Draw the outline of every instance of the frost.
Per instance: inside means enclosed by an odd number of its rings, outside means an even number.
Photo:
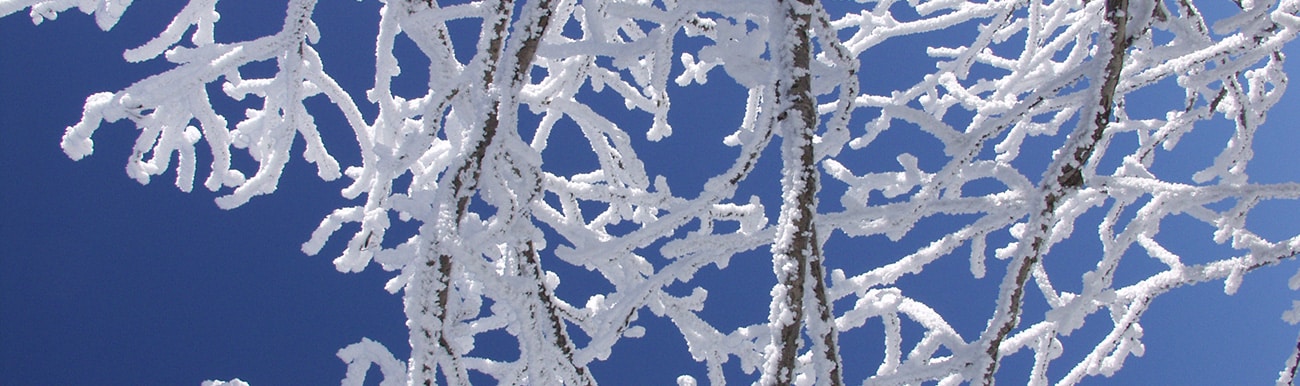
[[[1292,308],[1282,314],[1282,319],[1288,323],[1293,325],[1300,324],[1300,301],[1293,301]]]
[[[276,191],[293,156],[314,164],[322,181],[347,177],[346,204],[325,216],[301,248],[306,254],[337,253],[333,263],[341,273],[379,268],[393,273],[384,289],[403,297],[412,356],[399,361],[381,343],[364,339],[337,352],[348,368],[344,384],[362,384],[370,366],[379,365],[383,384],[465,383],[481,374],[502,383],[595,384],[589,365],[668,324],[715,385],[726,381],[724,366],[737,367],[763,384],[992,384],[1007,356],[1028,356],[1030,384],[1072,384],[1120,370],[1129,357],[1144,355],[1142,315],[1154,298],[1180,287],[1219,280],[1230,295],[1254,272],[1300,255],[1300,236],[1271,241],[1249,229],[1248,214],[1262,201],[1300,199],[1300,183],[1260,184],[1247,174],[1254,137],[1287,86],[1280,49],[1300,33],[1296,0],[1242,3],[1242,9],[1206,16],[1191,2],[882,1],[850,4],[802,0],[764,2],[674,1],[481,1],[447,6],[436,1],[384,1],[375,42],[373,82],[363,90],[343,89],[315,45],[342,31],[319,30],[313,20],[317,0],[291,0],[277,33],[247,41],[216,41],[222,22],[214,0],[191,0],[156,37],[123,54],[132,63],[163,57],[172,67],[121,90],[87,96],[81,119],[65,131],[62,147],[72,160],[90,156],[100,124],[126,120],[140,129],[125,168],[141,184],[174,169],[178,189],[190,191],[199,172],[221,208],[233,208]],[[771,269],[767,316],[724,329],[706,310],[719,283],[702,283],[702,272],[752,264],[755,255]],[[926,305],[937,265],[955,259],[991,289],[988,314],[973,322]],[[731,158],[720,165],[699,165],[704,187],[671,186],[654,153],[684,134],[704,133]],[[685,89],[722,86],[745,91],[744,113],[720,128],[669,114]],[[0,16],[26,9],[38,24],[74,7],[111,29],[131,0],[0,0]],[[844,378],[840,335],[866,326],[883,330],[881,361],[866,380]],[[1232,128],[1216,154],[1169,153],[1186,135],[1211,125]],[[886,42],[917,49],[929,62],[897,71],[871,67]],[[505,332],[518,343],[517,358],[484,357],[475,350],[482,334]],[[419,71],[430,77],[423,96],[393,91],[401,73]],[[1161,234],[1161,226],[1174,218],[1202,223],[1212,230],[1196,235]],[[1135,258],[1161,268],[1133,281],[1117,282],[1115,274]],[[1139,101],[1141,89],[1183,95],[1164,112]],[[1233,254],[1173,247],[1181,237],[1213,239]],[[1165,164],[1210,165],[1189,177],[1164,173]],[[473,48],[452,39],[466,23],[478,26]],[[252,107],[234,115],[216,107],[234,100]],[[1074,334],[1085,322],[1103,324],[1104,334]],[[597,290],[575,300],[563,295],[570,286]],[[936,36],[946,39],[941,47],[911,47]],[[395,54],[400,41],[415,42],[415,52]],[[1282,319],[1300,323],[1300,301]],[[558,158],[592,160],[578,167],[549,160]],[[336,236],[347,240],[341,251],[325,249]],[[1070,361],[1064,374],[1047,368],[1056,361]],[[342,115],[342,123],[318,123],[325,114]],[[429,68],[413,68],[412,55],[422,55]],[[1089,244],[1089,248],[1062,247],[1067,239]],[[1098,167],[1109,160],[1123,160],[1113,171]],[[694,376],[681,375],[677,384],[696,385]],[[251,68],[274,65],[267,78]],[[914,248],[878,247],[887,240]],[[1288,284],[1300,289],[1300,272]]]
[[[682,375],[677,378],[677,386],[697,386],[698,384],[695,378],[687,375]]]
[[[383,346],[364,337],[361,341],[338,351],[337,356],[348,364],[347,376],[343,379],[342,384],[346,386],[359,386],[363,384],[367,372],[372,364],[378,365],[384,378],[380,386],[396,386],[406,384],[405,376],[406,364],[398,360]]]

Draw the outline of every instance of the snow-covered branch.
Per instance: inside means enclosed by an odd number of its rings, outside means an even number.
[[[1287,86],[1281,49],[1300,33],[1300,1],[1247,1],[1228,14],[1205,15],[1192,0],[825,2],[814,0],[733,1],[485,0],[445,4],[432,0],[382,0],[370,89],[345,90],[315,44],[331,36],[313,23],[316,0],[290,0],[279,33],[243,42],[218,42],[212,31],[222,26],[216,0],[191,0],[157,37],[123,54],[132,63],[163,57],[172,67],[121,90],[88,96],[81,121],[67,128],[62,147],[73,160],[89,156],[100,124],[128,119],[141,131],[127,163],[127,174],[141,183],[174,168],[180,190],[191,190],[201,148],[212,152],[204,187],[223,192],[216,204],[229,209],[275,191],[299,135],[321,179],[351,178],[342,195],[352,203],[328,213],[302,249],[317,255],[340,230],[353,234],[333,263],[340,272],[362,272],[373,264],[395,273],[385,288],[404,297],[412,356],[401,361],[367,338],[337,353],[348,365],[346,382],[360,383],[372,363],[379,366],[387,384],[467,384],[479,374],[510,384],[596,384],[598,363],[651,326],[639,317],[666,319],[715,384],[739,375],[728,363],[762,384],[994,383],[1007,356],[1032,355],[1027,382],[1071,384],[1119,370],[1128,356],[1143,354],[1143,314],[1157,297],[1182,286],[1220,279],[1231,294],[1248,273],[1292,261],[1300,249],[1300,235],[1269,241],[1245,220],[1262,201],[1300,199],[1300,183],[1260,184],[1247,175],[1254,137]],[[755,261],[771,265],[767,318],[723,323],[710,313],[709,284],[696,275]],[[979,317],[950,314],[923,299],[936,266],[956,258],[978,280],[1002,272]],[[731,149],[723,163],[691,172],[703,186],[670,185],[659,146],[698,132],[718,133],[703,146]],[[721,128],[677,116],[673,107],[705,102],[684,95],[721,83],[744,94],[743,111]],[[102,29],[112,28],[131,1],[0,1],[0,17],[26,9],[38,24],[72,8],[93,14]],[[883,349],[873,374],[853,374],[843,347],[869,324],[883,327]],[[1189,251],[1160,226],[1176,219],[1206,224],[1211,239],[1232,253]],[[1216,154],[1173,153],[1182,138],[1213,123],[1233,129]],[[320,95],[339,111],[354,143],[326,143],[312,99]],[[481,335],[504,332],[517,343],[517,356],[499,357],[474,349]],[[927,63],[904,70],[880,68],[899,46],[916,47]],[[1087,317],[1106,310],[1111,322],[1100,341],[1076,344]],[[428,71],[427,92],[418,96],[393,91],[403,71]],[[1162,268],[1134,282],[1117,279],[1118,266],[1142,259]],[[1068,372],[1050,371],[1051,363],[1079,346],[1087,353]],[[1091,250],[1075,250],[1059,244],[1096,226]],[[1045,263],[1065,254],[1091,268],[1071,271]],[[250,104],[241,118],[218,113],[225,102]],[[255,79],[249,66],[274,62],[273,76]],[[1209,165],[1186,176],[1165,166],[1175,164]],[[591,272],[580,285],[565,281],[574,268]],[[586,299],[567,296],[563,286],[584,286]],[[334,157],[328,149],[356,149],[358,158]],[[256,171],[239,170],[243,151],[256,163]],[[415,53],[396,53],[403,39],[414,43]],[[1294,355],[1281,379],[1294,379]]]

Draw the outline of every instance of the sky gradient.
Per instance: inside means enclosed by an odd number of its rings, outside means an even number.
[[[359,274],[339,274],[329,262],[346,241],[337,234],[319,256],[305,256],[299,248],[326,213],[350,203],[337,194],[349,181],[321,182],[300,155],[301,138],[276,192],[231,211],[220,210],[210,201],[218,195],[199,188],[186,195],[172,186],[173,170],[142,186],[126,176],[122,167],[138,132],[126,121],[102,126],[95,136],[96,153],[78,163],[69,160],[58,146],[65,127],[78,121],[86,95],[119,89],[168,67],[159,60],[130,65],[121,59],[121,51],[138,45],[163,28],[180,5],[138,1],[112,32],[100,32],[91,19],[74,11],[35,27],[23,13],[0,19],[0,202],[7,209],[0,221],[0,374],[12,384],[197,384],[203,380],[240,378],[259,385],[337,383],[347,367],[334,356],[337,350],[366,337],[385,344],[400,358],[406,357],[406,331],[400,298],[382,290],[391,274],[375,268]],[[1279,317],[1299,295],[1285,287],[1298,265],[1291,259],[1286,266],[1249,275],[1236,296],[1224,296],[1221,281],[1180,289],[1158,299],[1144,318],[1146,356],[1130,359],[1115,378],[1092,378],[1084,384],[1271,384],[1295,342],[1297,327],[1286,325]],[[373,36],[378,2],[323,2],[315,13],[324,35],[318,47],[337,78],[354,96],[373,79]],[[650,330],[645,338],[621,341],[608,362],[592,364],[597,379],[612,384],[664,384],[689,371],[703,381],[703,365],[691,360],[677,331],[656,329],[649,312],[640,313]],[[1251,176],[1258,182],[1300,180],[1297,123],[1300,119],[1300,93],[1292,92],[1278,106],[1257,138]],[[718,277],[710,296],[714,318],[766,316],[766,291],[772,281],[770,265],[760,257],[737,258],[732,271],[703,270],[701,280]],[[673,172],[674,191],[700,185],[708,174],[692,174],[692,168],[710,165],[716,153],[689,147],[696,129],[680,124],[678,134],[642,152],[650,167]],[[275,32],[284,13],[273,5],[229,1],[222,4],[217,41],[243,40]],[[717,89],[683,97],[679,119],[708,127],[728,106],[725,81]],[[1289,203],[1260,205],[1250,220],[1267,236],[1295,235],[1300,206]],[[935,307],[972,308],[977,330],[988,308],[993,296],[934,286]],[[989,279],[974,280],[960,257],[930,268],[949,283],[995,286],[1003,266],[991,264]],[[858,330],[841,345],[860,345],[878,357],[879,338]],[[326,141],[344,166],[357,164],[355,149]],[[846,364],[852,374],[873,374],[876,363],[866,360]],[[415,95],[424,93],[418,71],[403,80]],[[1023,368],[1032,360],[1023,354],[1007,359],[1008,369]],[[1016,384],[1026,372],[1005,371],[1002,382]],[[878,244],[838,244],[830,248],[895,248]],[[913,67],[903,54],[880,66]],[[746,187],[758,191],[776,182],[774,178]],[[1197,151],[1196,138],[1188,138],[1183,148]],[[339,117],[321,115],[321,127]],[[1214,245],[1206,240],[1187,240],[1192,245]],[[1067,357],[1083,349],[1066,345]],[[751,282],[744,275],[767,275]],[[929,240],[905,237],[903,243]]]

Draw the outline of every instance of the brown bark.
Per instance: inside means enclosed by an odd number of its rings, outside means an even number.
[[[783,189],[795,189],[793,202],[783,202],[783,218],[778,226],[792,228],[791,240],[774,251],[774,263],[780,265],[791,263],[797,267],[793,273],[777,268],[778,284],[786,288],[783,302],[794,317],[789,324],[782,325],[777,333],[779,344],[775,372],[770,378],[777,384],[784,385],[792,383],[806,317],[817,317],[826,331],[818,331],[815,337],[826,350],[820,354],[831,366],[827,374],[817,374],[818,379],[826,379],[833,385],[842,384],[841,365],[837,348],[833,313],[827,297],[822,256],[814,221],[817,211],[818,174],[813,143],[818,121],[815,98],[812,91],[810,66],[812,53],[811,32],[811,12],[816,6],[815,0],[797,0],[793,2],[781,1],[787,13],[788,32],[794,39],[789,55],[789,63],[782,63],[783,69],[794,76],[780,78],[776,86],[778,103],[784,110],[779,113],[777,124],[789,129],[783,130],[783,152],[787,163],[784,167],[791,185]],[[816,304],[805,304],[808,289],[813,292],[812,299]]]
[[[458,226],[468,213],[469,203],[478,188],[484,162],[493,143],[497,141],[501,123],[500,117],[505,109],[518,109],[518,103],[514,97],[523,86],[535,56],[536,50],[548,26],[555,5],[552,0],[539,0],[536,5],[538,16],[533,22],[523,26],[519,32],[525,34],[512,58],[511,75],[505,89],[510,90],[497,101],[484,119],[481,134],[476,137],[472,149],[455,170],[450,185],[451,194],[456,203],[452,226]],[[447,310],[453,285],[451,279],[455,262],[453,256],[441,253],[436,260],[427,260],[426,265],[436,269],[437,290],[435,296],[436,306],[432,307],[433,317],[440,321],[443,330],[436,332],[436,342],[442,353],[453,360],[459,356],[446,338],[446,327],[453,323]],[[503,0],[497,3],[495,17],[492,23],[493,38],[488,42],[481,87],[485,94],[493,88],[503,64],[511,64],[501,62],[509,33],[508,28],[514,6],[514,0]],[[572,350],[561,320],[557,326],[556,343],[568,356],[569,363],[574,367],[577,374],[592,384],[584,368],[573,363]],[[559,320],[552,298],[542,282],[543,276],[534,272],[538,286],[543,289],[536,294],[553,322]],[[540,272],[541,268],[531,248],[532,242],[527,241],[529,248],[523,252],[525,259],[533,270]],[[430,385],[434,378],[433,369],[426,364],[422,368],[424,383]],[[443,369],[448,379],[461,378],[459,365],[453,365],[454,369]],[[424,331],[425,338],[433,338],[434,332]]]
[[[1110,36],[1111,48],[1104,72],[1105,76],[1099,91],[1098,109],[1091,123],[1091,132],[1086,133],[1087,137],[1078,139],[1076,147],[1064,155],[1073,158],[1065,162],[1057,175],[1044,181],[1044,210],[1031,217],[1039,227],[1032,240],[1030,253],[1019,260],[1014,269],[1014,287],[1009,295],[1005,321],[997,330],[985,349],[989,359],[983,375],[983,385],[995,384],[995,376],[1000,359],[999,346],[1018,324],[1025,290],[1034,266],[1039,262],[1050,227],[1055,221],[1057,205],[1085,185],[1083,171],[1113,116],[1114,96],[1122,70],[1126,53],[1131,41],[1127,34],[1129,0],[1106,0],[1106,19],[1112,30]]]

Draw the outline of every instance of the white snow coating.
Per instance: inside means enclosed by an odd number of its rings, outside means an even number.
[[[396,358],[382,345],[367,338],[362,338],[362,340],[338,351],[337,356],[348,364],[347,376],[342,381],[342,385],[349,386],[359,386],[363,384],[367,372],[372,364],[378,365],[384,378],[380,386],[396,386],[406,384],[406,364]]]
[[[362,384],[370,365],[380,366],[384,384],[468,383],[470,373],[481,373],[508,384],[595,384],[589,365],[609,357],[620,341],[653,334],[637,315],[669,320],[714,384],[725,383],[727,362],[764,384],[843,384],[839,335],[883,324],[883,359],[863,384],[991,383],[1007,355],[1033,357],[1028,384],[1072,384],[1120,370],[1128,357],[1144,354],[1142,314],[1156,297],[1184,285],[1220,280],[1230,295],[1257,269],[1269,269],[1300,254],[1300,235],[1273,241],[1249,229],[1247,215],[1262,201],[1300,199],[1300,183],[1255,183],[1247,173],[1253,138],[1287,86],[1280,49],[1300,33],[1300,0],[1243,2],[1235,14],[1206,16],[1189,1],[883,1],[848,4],[793,0],[758,3],[708,0],[647,1],[487,0],[444,6],[433,0],[383,0],[371,89],[344,90],[313,45],[331,35],[311,21],[317,0],[291,0],[279,33],[247,41],[217,42],[212,30],[223,27],[214,0],[191,0],[157,37],[123,54],[131,63],[162,57],[175,66],[120,90],[87,96],[80,122],[66,128],[62,148],[74,161],[94,153],[92,137],[101,124],[129,119],[140,130],[125,170],[142,184],[176,166],[178,189],[191,191],[201,148],[212,152],[203,187],[223,194],[215,202],[228,210],[275,191],[298,136],[322,180],[351,179],[341,194],[354,203],[327,214],[301,250],[317,255],[340,229],[356,230],[333,263],[340,272],[360,272],[375,264],[395,274],[385,289],[403,295],[413,355],[399,361],[381,343],[364,339],[337,352],[348,368],[343,384]],[[674,96],[683,90],[717,84],[724,76],[745,92],[744,113],[719,136],[735,158],[711,169],[701,188],[673,185],[642,154],[684,132],[719,129],[669,118]],[[709,292],[695,275],[710,266],[724,271],[755,253],[769,260],[775,279],[766,318],[722,329],[704,313]],[[987,320],[963,330],[905,283],[941,260],[962,259],[975,279],[994,282]],[[0,0],[0,17],[26,9],[37,24],[75,7],[106,30],[114,26],[131,0]],[[343,167],[328,149],[354,149],[352,143],[326,143],[305,100],[319,95],[341,113],[359,149],[359,164]],[[880,63],[882,45],[932,35],[946,39],[943,47],[921,47],[933,65],[900,75],[864,63]],[[392,83],[402,71],[417,71],[393,53],[398,38],[413,40],[430,65],[427,94],[416,97],[395,96]],[[900,241],[933,221],[950,227],[907,252],[868,250],[845,256],[825,252],[826,244],[851,240]],[[1235,251],[1188,254],[1160,226],[1177,218],[1213,228],[1202,236]],[[1211,121],[1232,127],[1218,154],[1171,153],[1181,138]],[[766,150],[779,145],[780,193],[753,196],[746,188]],[[471,356],[478,334],[502,330],[517,340],[519,357],[511,360]],[[582,299],[564,299],[556,292],[571,285],[555,265],[582,267],[606,289]],[[448,21],[481,22],[472,59],[458,60]],[[1167,109],[1127,101],[1163,87],[1183,96]],[[1117,280],[1117,268],[1139,258],[1160,268],[1137,280]],[[212,102],[219,97],[261,104],[239,116],[220,115]],[[586,169],[559,168],[542,160],[568,153],[591,156]],[[1064,256],[1088,262],[1086,271],[1059,270],[1042,262]],[[1107,332],[1089,341],[1072,335],[1087,319]],[[1163,164],[1209,165],[1187,177],[1164,171]],[[270,78],[243,79],[255,63],[276,64]],[[392,217],[415,225],[415,235],[391,236]],[[247,152],[257,170],[239,170],[231,161],[235,152]],[[1051,380],[1048,364],[1069,357],[1068,373]],[[1068,239],[1089,239],[1096,252],[1060,247]],[[591,101],[609,97],[624,110],[615,112]],[[1282,319],[1300,324],[1300,300]],[[582,147],[556,138],[576,130]],[[695,386],[696,378],[682,374],[676,383]],[[1045,307],[1021,306],[1037,295]],[[902,132],[910,143],[888,142]]]

